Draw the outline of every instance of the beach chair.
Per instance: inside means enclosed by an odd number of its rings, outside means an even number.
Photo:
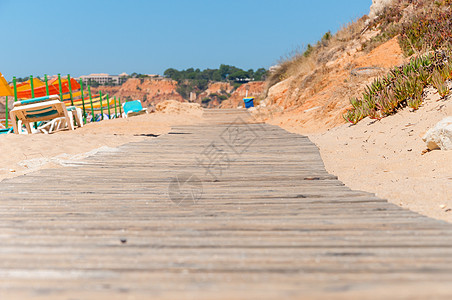
[[[83,112],[81,108],[74,106],[70,106],[66,108],[68,109],[69,115],[71,119],[71,123],[73,124],[73,119],[74,117],[77,124],[79,127],[83,127]]]
[[[37,131],[45,134],[49,134],[55,131],[69,127],[65,117],[59,117],[46,122],[40,122],[43,124],[38,124]],[[83,127],[83,122],[82,109],[74,106],[67,107],[67,109],[70,120],[70,124],[74,124],[74,117],[76,122],[79,127]]]
[[[0,130],[0,134],[8,134],[12,132],[13,130],[13,128],[1,128]]]
[[[60,101],[59,95],[52,95],[43,97],[29,99],[15,102],[13,108],[10,112],[15,135],[19,133],[19,130],[17,120],[20,120],[25,126],[29,134],[33,133],[30,124],[31,123],[41,121],[47,121],[62,117],[65,118],[66,123],[70,130],[74,130],[72,118],[75,117],[79,126],[83,126],[83,122],[81,122],[76,109],[69,108],[69,112],[64,103]]]
[[[6,123],[6,119],[0,119],[0,134],[7,134],[12,132],[13,128],[11,127],[7,128],[5,127]],[[8,120],[9,124],[11,124],[11,120]]]
[[[128,118],[128,117],[142,114],[146,113],[147,114],[148,112],[146,108],[143,108],[140,100],[135,100],[133,101],[129,101],[122,104],[123,110],[123,116],[124,118]]]
[[[60,129],[62,129],[68,127],[65,117],[59,117],[47,122],[42,122],[42,124],[39,124],[37,128],[36,132],[44,133],[45,134],[49,134]],[[71,117],[70,119],[71,124],[73,124],[73,121]],[[69,113],[70,118],[73,114],[69,112]],[[34,128],[32,126],[32,132]],[[78,121],[77,122],[79,125]]]

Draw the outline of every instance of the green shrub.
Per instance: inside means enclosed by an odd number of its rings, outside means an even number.
[[[450,48],[452,39],[452,10],[450,7],[446,8],[441,7],[437,8],[431,7],[418,11],[407,21],[402,24],[399,40],[400,45],[407,56],[414,54],[416,52],[420,52],[428,50],[434,50],[442,48]]]
[[[394,113],[399,109],[407,106],[415,110],[419,108],[422,103],[423,90],[428,84],[432,84],[438,91],[441,97],[447,96],[450,92],[445,82],[452,78],[452,51],[446,51],[438,50],[426,55],[412,58],[409,63],[393,69],[384,77],[378,78],[371,84],[366,87],[361,99],[353,98],[350,101],[352,108],[343,115],[344,119],[351,123],[355,124],[367,116],[374,119],[380,119]]]
[[[378,17],[369,24],[369,28],[381,30],[379,34],[363,45],[363,48],[369,51],[381,44],[396,36],[399,36],[399,43],[406,56],[431,50],[435,50],[443,48],[450,48],[452,39],[452,17],[451,0],[441,0],[437,1],[425,0],[395,0],[392,4],[384,8]],[[410,5],[413,9],[408,9]]]
[[[435,70],[432,75],[431,84],[437,89],[438,93],[442,98],[448,95],[449,93],[450,92],[446,83],[446,80],[442,74],[443,73],[438,70]]]

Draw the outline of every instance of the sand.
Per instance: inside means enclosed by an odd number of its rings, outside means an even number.
[[[425,132],[443,118],[452,115],[452,96],[442,100],[431,88],[423,106],[416,112],[407,109],[379,121],[366,119],[355,125],[343,125],[321,133],[307,134],[319,148],[327,170],[336,175],[350,188],[370,192],[393,203],[431,217],[452,222],[452,151],[435,150],[421,155],[426,146],[421,138]],[[158,112],[124,119],[107,120],[86,125],[73,131],[64,130],[48,135],[41,134],[29,135],[0,135],[1,158],[0,180],[45,168],[50,168],[66,166],[98,151],[115,151],[116,147],[126,143],[146,139],[169,132],[171,126],[203,122],[201,108],[174,101],[161,105]],[[288,123],[279,125],[292,133],[306,134],[302,127]]]
[[[374,193],[378,196],[400,206],[434,218],[452,222],[452,151],[435,150],[422,155],[423,150],[427,148],[422,138],[425,132],[446,116],[452,116],[452,96],[442,100],[432,87],[427,92],[428,96],[420,109],[414,112],[408,108],[396,114],[378,121],[367,118],[355,125],[346,124],[321,133],[307,135],[319,148],[327,170],[334,174],[350,188]],[[304,134],[303,128],[283,124],[280,126],[294,133]]]
[[[74,161],[78,161],[99,151],[114,151],[119,146],[131,142],[151,138],[169,132],[172,126],[202,122],[202,109],[195,107],[188,107],[183,103],[179,103],[179,109],[168,112],[164,110],[160,112],[136,116],[125,119],[116,119],[87,124],[82,128],[71,131],[66,129],[47,135],[43,134],[23,135],[10,134],[6,135],[0,135],[0,159],[2,163],[0,170],[0,180],[21,175],[44,168],[52,168],[71,165]]]
[[[200,117],[202,115],[203,111],[202,107],[197,103],[187,103],[189,102],[182,103],[178,101],[174,100],[167,100],[157,104],[155,108],[157,112],[160,112],[166,114],[189,114]]]

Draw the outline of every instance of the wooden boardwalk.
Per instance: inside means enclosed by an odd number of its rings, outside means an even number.
[[[452,226],[400,208],[365,192],[352,191],[325,170],[317,148],[306,137],[288,133],[275,126],[248,123],[246,113],[230,110],[205,112],[207,122],[199,125],[175,127],[170,134],[122,146],[115,152],[100,153],[70,167],[45,170],[0,182],[0,299],[211,299],[392,298],[452,298]]]

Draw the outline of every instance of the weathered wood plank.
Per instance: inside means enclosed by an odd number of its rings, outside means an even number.
[[[104,151],[80,161],[67,162],[70,167],[44,170],[1,182],[0,221],[0,298],[5,299],[19,298],[38,299],[155,299],[234,299],[364,298],[384,297],[399,298],[450,298],[452,274],[452,225],[428,218],[393,205],[368,193],[350,190],[334,177],[326,172],[317,147],[305,137],[286,132],[275,126],[254,123],[245,110],[209,110],[205,112],[205,123],[192,126],[176,126],[167,134],[122,146],[117,151]],[[181,189],[170,183],[183,174],[195,175]],[[220,159],[227,155],[227,164]]]

